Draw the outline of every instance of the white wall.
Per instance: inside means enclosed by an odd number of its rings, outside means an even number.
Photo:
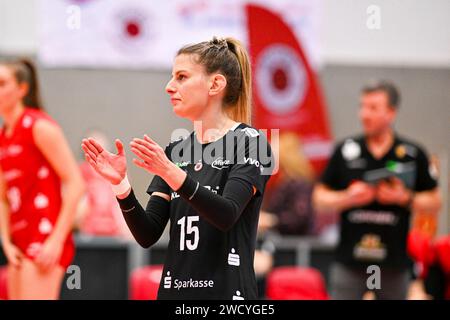
[[[417,0],[326,0],[323,6],[323,25],[322,36],[323,60],[329,64],[354,64],[442,66],[450,67],[450,0],[433,0],[427,1]],[[367,26],[367,8],[371,5],[377,5],[380,9],[380,30],[370,29]]]
[[[450,0],[321,0],[323,4],[323,24],[321,28],[322,46],[322,61],[326,64],[357,64],[376,65],[441,66],[450,67]],[[38,45],[36,34],[36,9],[38,0],[0,0],[0,54],[34,54]],[[381,11],[381,28],[377,30],[369,30],[366,25],[368,17],[367,10],[369,5],[378,5]]]
[[[24,54],[22,55],[33,54],[36,52],[37,45],[36,20],[37,22],[36,12],[37,0],[0,0],[0,54]]]

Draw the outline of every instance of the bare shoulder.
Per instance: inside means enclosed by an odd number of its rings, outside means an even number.
[[[54,122],[47,119],[42,118],[35,121],[33,128],[33,137],[35,141],[38,145],[43,142],[56,141],[63,139],[63,134],[62,130],[59,125]]]

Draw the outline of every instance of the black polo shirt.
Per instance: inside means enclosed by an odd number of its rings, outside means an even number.
[[[408,260],[406,245],[410,222],[410,208],[393,205],[383,205],[375,201],[366,206],[351,208],[342,212],[340,219],[340,238],[336,254],[336,260],[341,263],[356,266],[365,266],[373,264],[397,267],[408,267]],[[376,185],[382,179],[388,179],[392,174],[401,179],[409,189],[420,192],[433,189],[437,186],[437,182],[430,172],[428,159],[424,150],[416,144],[395,135],[394,142],[389,151],[380,159],[375,159],[368,150],[364,136],[359,136],[347,139],[337,145],[321,179],[323,184],[334,190],[345,190],[353,181],[360,180]]]

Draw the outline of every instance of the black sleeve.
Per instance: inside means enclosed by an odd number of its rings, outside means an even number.
[[[247,135],[243,135],[238,138],[235,154],[235,159],[228,176],[229,179],[237,178],[246,182],[256,188],[258,195],[262,195],[264,192],[265,186],[271,175],[275,173],[274,171],[276,163],[275,162],[270,145],[265,137],[254,129],[252,129],[258,136],[251,137]]]
[[[339,143],[335,148],[320,179],[320,182],[332,189],[336,190],[340,190],[344,188],[341,184],[338,173],[340,168],[343,164],[341,149],[341,145]]]
[[[418,147],[417,162],[417,177],[416,182],[415,191],[426,191],[431,190],[437,187],[437,181],[431,176],[430,171],[430,164],[429,159],[425,151]]]
[[[147,190],[146,192],[150,195],[154,192],[160,192],[166,194],[170,196],[171,192],[171,188],[170,187],[160,176],[156,175],[155,175]]]
[[[157,242],[161,236],[168,222],[170,214],[170,202],[158,196],[151,196],[148,202],[145,211],[137,200],[132,189],[131,192],[125,199],[117,199],[128,227],[136,240],[142,247],[147,248]]]
[[[229,230],[238,219],[246,206],[253,196],[253,189],[251,184],[244,179],[236,178],[230,179],[226,182],[222,195],[217,195],[201,185],[188,176],[187,176],[181,187],[176,192],[191,205],[198,213],[201,216],[211,224],[220,230],[225,232]]]

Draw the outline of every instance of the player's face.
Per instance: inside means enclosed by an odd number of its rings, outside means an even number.
[[[13,108],[20,102],[23,97],[24,91],[23,85],[19,85],[13,74],[13,71],[10,67],[0,64],[0,114],[3,115],[8,112]]]
[[[192,55],[182,54],[175,58],[171,79],[166,86],[166,91],[170,96],[172,105],[175,113],[179,116],[193,121],[199,118],[199,117],[204,110],[208,103],[209,95],[209,78],[202,65],[195,63]]]
[[[369,93],[363,94],[361,98],[359,116],[365,135],[370,136],[377,135],[390,128],[395,118],[395,109],[389,106],[387,94],[381,91],[375,91]]]

